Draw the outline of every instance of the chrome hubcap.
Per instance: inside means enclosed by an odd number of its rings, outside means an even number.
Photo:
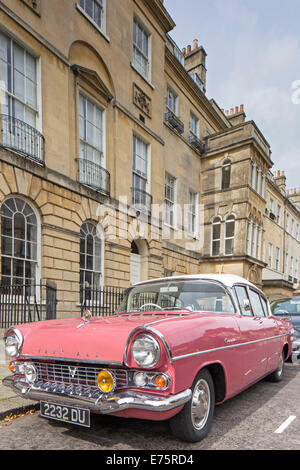
[[[197,382],[194,390],[192,398],[191,413],[193,425],[195,429],[200,430],[204,427],[207,421],[209,415],[210,407],[210,390],[207,382],[203,378]]]

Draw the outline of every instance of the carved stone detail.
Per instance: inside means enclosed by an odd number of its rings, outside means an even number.
[[[151,98],[149,98],[143,90],[141,90],[134,82],[133,89],[133,103],[143,112],[149,117],[151,118],[152,114],[152,103]]]

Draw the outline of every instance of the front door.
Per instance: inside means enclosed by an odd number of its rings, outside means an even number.
[[[267,333],[264,321],[264,314],[258,310],[258,304],[256,304],[256,295],[259,295],[254,291],[248,292],[247,288],[241,285],[239,286],[235,286],[235,291],[239,302],[241,313],[237,318],[240,330],[241,338],[241,345],[239,349],[241,359],[243,379],[243,385],[246,387],[260,379],[266,373],[268,361],[268,356],[266,342]]]

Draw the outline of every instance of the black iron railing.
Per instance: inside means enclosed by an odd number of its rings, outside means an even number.
[[[142,212],[150,214],[151,213],[152,199],[152,195],[143,190],[142,190],[138,188],[132,188],[132,204],[134,208]]]
[[[96,190],[102,192],[107,195],[110,195],[110,173],[106,169],[95,163],[86,159],[78,159],[79,163],[79,182]]]
[[[204,153],[205,151],[205,143],[198,138],[193,132],[190,132],[189,141],[192,146],[201,153]]]
[[[22,121],[14,117],[2,114],[0,117],[1,134],[0,139],[0,146],[14,151],[39,163],[44,164],[45,140],[42,134],[33,127]]]
[[[82,314],[85,310],[89,310],[93,316],[110,316],[116,313],[117,310],[120,305],[124,295],[126,289],[117,287],[107,287],[97,288],[86,286],[80,286],[80,292],[81,312]]]
[[[183,134],[184,130],[184,125],[183,123],[172,111],[168,110],[167,111],[165,115],[165,121],[180,134]]]
[[[0,285],[0,328],[7,328],[11,326],[26,323],[44,320],[56,319],[57,295],[55,284],[49,283],[45,284],[33,285]]]

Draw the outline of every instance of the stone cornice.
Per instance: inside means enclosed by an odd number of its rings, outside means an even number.
[[[167,47],[165,49],[166,63],[171,66],[176,75],[176,77],[182,83],[189,93],[193,95],[201,105],[220,130],[221,133],[228,129],[224,122],[218,114],[214,109],[211,104],[207,97],[201,91],[194,82],[193,80],[185,69],[178,61]]]
[[[144,2],[151,11],[153,13],[160,24],[165,31],[167,33],[173,29],[176,25],[175,23],[164,6],[160,0],[143,0]]]

